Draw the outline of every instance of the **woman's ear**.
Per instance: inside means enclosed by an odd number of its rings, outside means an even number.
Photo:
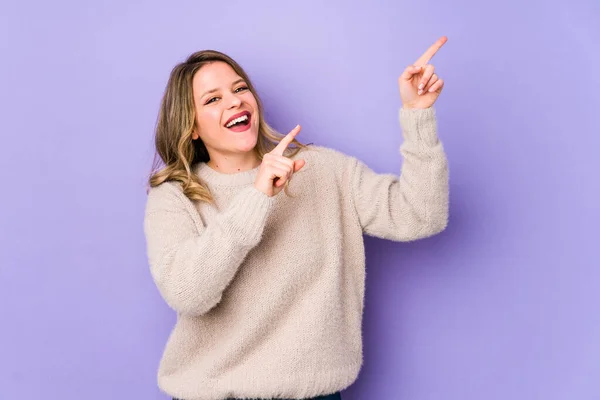
[[[195,128],[192,132],[192,138],[193,140],[197,140],[199,137],[199,135],[197,129]]]

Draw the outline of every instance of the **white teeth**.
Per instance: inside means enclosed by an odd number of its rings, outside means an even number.
[[[248,120],[248,116],[247,115],[243,115],[243,116],[237,118],[228,123],[226,126],[228,128],[232,126],[237,123]]]

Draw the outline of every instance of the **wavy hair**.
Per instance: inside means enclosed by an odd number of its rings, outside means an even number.
[[[256,100],[258,107],[259,123],[257,144],[253,150],[260,160],[277,145],[284,135],[280,134],[265,121],[262,103],[248,76],[239,64],[226,54],[213,50],[204,50],[191,54],[184,62],[177,64],[172,70],[161,103],[155,130],[155,152],[152,169],[149,179],[149,187],[155,187],[167,181],[175,181],[180,183],[184,194],[190,199],[212,203],[213,199],[207,187],[193,171],[193,166],[200,162],[207,162],[211,159],[201,138],[193,140],[192,133],[196,125],[196,119],[192,83],[194,75],[205,65],[215,62],[225,62],[245,81]],[[293,156],[305,146],[295,139],[285,156]]]

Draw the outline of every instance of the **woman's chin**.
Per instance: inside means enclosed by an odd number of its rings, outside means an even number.
[[[236,152],[248,152],[252,151],[255,147],[258,141],[258,133],[256,128],[253,126],[246,130],[247,131],[233,133],[233,135],[230,134],[229,137],[230,144]]]
[[[238,150],[241,152],[248,152],[253,151],[256,146],[257,142],[257,138],[255,137],[249,137],[245,140],[239,142],[241,143],[238,143]]]

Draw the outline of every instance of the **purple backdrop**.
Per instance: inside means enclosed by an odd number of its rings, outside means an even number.
[[[284,132],[301,122],[301,139],[336,148],[362,159],[378,172],[400,171],[397,75],[442,34],[450,39],[432,62],[448,84],[436,106],[440,132],[451,163],[451,221],[448,229],[436,237],[406,245],[367,238],[367,294],[364,326],[365,362],[358,381],[344,392],[344,400],[600,399],[600,258],[598,254],[599,201],[599,77],[600,3],[592,0],[571,3],[509,0],[493,2],[424,0],[419,2],[278,1],[94,2],[3,2],[0,6],[0,104],[2,109],[0,243],[0,399],[166,399],[156,388],[155,370],[175,316],[158,295],[148,271],[142,227],[146,177],[151,163],[152,133],[161,95],[172,66],[194,51],[212,47],[229,53],[249,71],[264,98],[269,121]]]

